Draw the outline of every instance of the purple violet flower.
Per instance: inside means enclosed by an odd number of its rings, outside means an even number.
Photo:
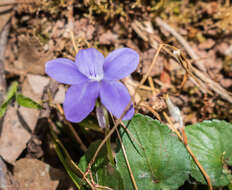
[[[129,48],[121,48],[113,51],[105,58],[99,51],[94,48],[82,49],[77,53],[75,62],[69,59],[63,58],[59,58],[46,62],[46,73],[55,80],[62,83],[71,85],[67,92],[63,106],[66,119],[72,122],[80,122],[94,109],[97,98],[99,97],[103,105],[117,118],[119,118],[130,101],[130,96],[127,89],[119,80],[127,76],[135,70],[139,62],[139,55],[133,50]],[[130,120],[134,114],[133,104],[130,109],[123,118],[123,120]]]

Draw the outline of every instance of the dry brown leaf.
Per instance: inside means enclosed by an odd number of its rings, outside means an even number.
[[[7,23],[12,15],[13,6],[12,5],[9,5],[5,6],[0,6],[0,21],[1,21],[0,24],[0,33],[4,27]],[[2,1],[0,1],[0,5],[1,5]],[[8,3],[12,1],[12,0],[11,1],[9,0],[9,1]]]
[[[201,43],[200,43],[198,47],[200,48],[198,49],[208,49],[212,48],[215,44],[215,41],[211,39],[209,39],[205,41]]]
[[[49,81],[49,78],[38,75],[28,74],[27,77],[23,83],[22,88],[22,94],[34,100],[34,101],[41,102],[42,94],[43,96],[44,88],[48,85]],[[20,114],[32,132],[34,130],[40,113],[40,110],[23,107],[20,107],[19,110]]]
[[[108,44],[106,45],[114,44],[116,43],[118,39],[118,35],[114,33],[113,34],[110,30],[106,30],[108,31],[104,31],[100,36],[99,39],[99,43],[102,44]]]
[[[18,69],[24,73],[43,74],[45,73],[45,66],[46,62],[52,59],[53,54],[50,52],[44,53],[40,44],[35,38],[26,36],[21,36],[19,41],[18,60],[17,59],[14,63],[14,67],[17,69]]]
[[[93,38],[93,34],[95,31],[95,26],[92,24],[90,24],[88,19],[87,18],[83,18],[79,20],[77,20],[75,21],[74,26],[75,35],[77,38],[81,38],[87,40],[92,40]]]
[[[14,164],[15,161],[21,153],[26,147],[26,145],[31,137],[30,133],[34,131],[40,112],[40,110],[33,109],[22,107],[20,107],[18,111],[15,107],[10,106],[6,114],[4,119],[2,133],[0,139],[0,154],[8,163]],[[22,86],[22,94],[31,98],[36,101],[40,101],[45,87],[49,82],[48,78],[36,75],[29,74],[24,82]]]
[[[54,98],[53,103],[58,104],[62,104],[64,102],[65,96],[65,91],[66,91],[63,85],[59,85],[59,86]]]
[[[61,171],[57,169],[53,168],[49,165],[41,161],[34,159],[21,159],[16,162],[14,169],[14,176],[18,183],[19,183],[20,189],[21,190],[54,190],[58,187],[59,181],[58,181],[61,176]]]
[[[141,64],[140,64],[138,69],[141,70],[142,70],[142,74],[146,74],[147,73],[149,69],[153,59],[156,52],[156,50],[154,49],[149,49],[149,50],[144,52],[142,55],[141,60]],[[160,56],[159,56],[154,67],[152,69],[150,73],[150,76],[156,76],[161,74],[163,70],[164,64],[165,60],[166,61],[164,57]]]
[[[19,190],[19,186],[18,185],[11,174],[8,170],[6,165],[0,156],[0,189],[3,190]]]
[[[12,164],[14,164],[15,161],[22,152],[26,147],[26,145],[31,136],[30,134],[24,127],[20,121],[17,111],[15,107],[9,106],[9,107],[4,118],[3,124],[2,127],[2,132],[0,138],[0,155],[8,162]]]

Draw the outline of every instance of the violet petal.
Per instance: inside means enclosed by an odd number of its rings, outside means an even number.
[[[72,85],[73,84],[78,84],[88,80],[88,78],[78,71],[78,69],[73,61],[65,58],[58,58],[47,62],[46,65],[45,70],[48,75],[52,78],[59,82]]]
[[[104,57],[99,51],[94,48],[87,48],[89,49],[85,49],[79,50],[79,51],[76,56],[75,64],[76,64],[80,72],[87,76],[89,78],[94,80],[98,80],[98,81],[102,79],[104,74],[103,71]]]
[[[131,98],[127,89],[121,82],[115,81],[102,81],[101,83],[100,92],[100,96],[102,104],[117,118],[120,118],[124,110],[128,104]],[[134,114],[134,110],[133,105],[123,118],[123,120],[127,120],[131,119]]]
[[[104,68],[104,79],[107,80],[118,80],[123,78],[127,76],[133,72],[135,70],[139,63],[139,56],[137,52],[129,48],[121,48],[116,50],[115,50],[108,55],[105,60],[103,68]]]
[[[64,105],[63,105],[66,118],[68,120],[72,122],[79,122],[83,120],[93,109],[95,105],[97,97],[98,97],[99,93],[99,83],[97,82],[87,82],[87,83],[75,85],[71,86],[68,90],[65,97]]]

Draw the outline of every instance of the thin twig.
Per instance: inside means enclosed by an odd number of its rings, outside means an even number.
[[[132,170],[129,163],[125,148],[122,141],[121,137],[117,128],[116,127],[116,132],[119,140],[120,142],[121,147],[123,152],[124,157],[126,161],[127,166],[129,171],[133,186],[134,186],[135,190],[139,190],[138,189],[135,178],[134,177]]]
[[[122,148],[123,154],[126,161],[127,166],[129,171],[132,182],[135,189],[135,190],[139,190],[138,189],[135,178],[134,177],[132,170],[130,166],[128,158],[126,152],[125,148],[122,141],[121,137],[117,128],[116,127],[116,132],[119,139],[120,144]],[[112,119],[114,124],[115,124],[115,121],[111,113],[110,114]],[[126,128],[126,131],[127,129],[124,124],[121,120],[121,122],[122,126],[125,127],[124,129]]]
[[[126,129],[126,131],[130,136],[130,137],[133,141],[134,142],[137,144],[138,144],[138,145],[141,149],[145,149],[144,148],[138,141],[130,131],[131,130],[128,130],[124,123],[121,121],[120,123],[124,129],[125,131]]]
[[[140,103],[140,106],[144,107],[150,111],[160,122],[161,120],[161,119],[158,113],[159,112],[157,112],[150,106],[144,103]]]
[[[74,29],[74,25],[73,10],[73,0],[70,0],[68,3],[68,28],[69,30],[72,43],[75,50],[76,55],[77,54],[79,50],[75,42],[74,31],[73,33]]]
[[[161,19],[162,18],[157,17],[155,20],[157,25],[158,25],[170,33],[179,41],[190,56],[195,62],[195,63],[202,71],[206,72],[206,69],[202,61],[199,61],[200,58],[199,57],[194,51],[186,40],[174,29]]]
[[[156,89],[155,89],[153,80],[151,76],[149,76],[148,79],[149,84],[152,90],[152,94],[154,97],[157,93]]]
[[[66,120],[64,120],[65,124],[67,124],[72,133],[73,133],[74,137],[76,140],[80,145],[80,149],[84,152],[86,152],[88,149],[83,142],[74,128],[71,123]]]
[[[120,123],[120,122],[130,108],[131,107],[132,99],[131,99],[128,105],[127,105],[119,119],[117,119],[113,127],[105,137],[101,143],[98,147],[96,151],[88,165],[87,169],[86,170],[86,176],[87,174],[90,170],[90,169],[95,161],[98,154],[103,146],[109,138],[114,132]]]
[[[142,85],[143,85],[145,81],[146,81],[149,76],[149,75],[157,60],[158,56],[160,52],[163,47],[163,44],[160,44],[153,59],[152,63],[149,68],[147,73],[145,74],[137,87],[136,86],[135,92],[133,96],[134,97],[137,92],[137,91],[141,86]]]

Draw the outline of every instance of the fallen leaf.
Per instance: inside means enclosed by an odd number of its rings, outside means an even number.
[[[53,102],[56,104],[62,104],[64,102],[65,96],[65,91],[66,91],[63,85],[59,85],[58,89],[55,95]]]
[[[204,41],[205,42],[200,43],[198,47],[200,48],[198,49],[208,49],[212,48],[215,44],[215,41],[211,39],[208,39]]]
[[[6,165],[0,156],[0,190],[19,190],[19,186],[18,185],[11,174],[8,170],[7,166]]]
[[[52,59],[53,54],[50,52],[45,53],[42,48],[38,40],[32,37],[30,37],[22,35],[22,36],[19,37],[19,41],[18,58],[19,59],[14,62],[14,67],[20,70],[26,74],[27,73],[40,74],[44,74],[45,72],[45,63],[51,59]],[[28,50],[30,50],[30,53],[28,53]]]
[[[87,40],[92,40],[93,38],[93,33],[95,32],[95,28],[93,24],[89,23],[89,19],[85,18],[81,18],[83,19],[76,20],[74,24],[74,28],[75,34],[77,37],[77,38],[81,38]]]
[[[149,49],[149,50],[144,52],[142,55],[140,67],[137,69],[141,69],[142,70],[142,74],[146,74],[148,71],[151,65],[156,52],[156,50],[154,49]],[[149,76],[156,76],[160,74],[163,70],[164,62],[166,61],[164,57],[160,56],[158,56],[157,60],[154,67],[152,69]]]
[[[44,90],[44,88],[48,85],[49,81],[49,78],[38,75],[28,74],[27,77],[23,83],[22,88],[22,93],[25,97],[26,96],[39,103],[41,100]],[[30,129],[32,131],[34,130],[40,113],[40,110],[23,107],[22,106],[19,108],[19,112],[22,117],[22,118]]]
[[[41,161],[34,159],[23,159],[17,160],[14,169],[14,177],[17,181],[19,183],[20,189],[21,190],[56,190],[59,184],[59,181],[58,181],[61,176],[61,171],[57,169],[53,168],[49,165]]]
[[[106,44],[108,45],[116,43],[116,42],[118,39],[118,35],[114,33],[113,33],[109,30],[105,31],[103,31],[105,32],[101,34],[99,38],[99,43],[102,44]]]
[[[11,0],[5,1],[4,0],[0,2],[0,4],[3,3],[8,3],[9,5],[4,6],[0,6],[0,21],[1,19],[0,26],[0,33],[2,30],[9,20],[12,14],[13,6],[9,4],[11,3],[14,3],[14,0]]]
[[[169,74],[167,72],[163,71],[160,76],[160,81],[166,84],[171,84],[171,80]]]
[[[28,130],[24,128],[23,124],[20,121],[16,107],[9,106],[5,116],[4,119],[2,127],[2,132],[0,138],[0,155],[8,162],[12,164],[14,164],[15,161],[22,152],[26,147],[26,145],[31,136]]]

